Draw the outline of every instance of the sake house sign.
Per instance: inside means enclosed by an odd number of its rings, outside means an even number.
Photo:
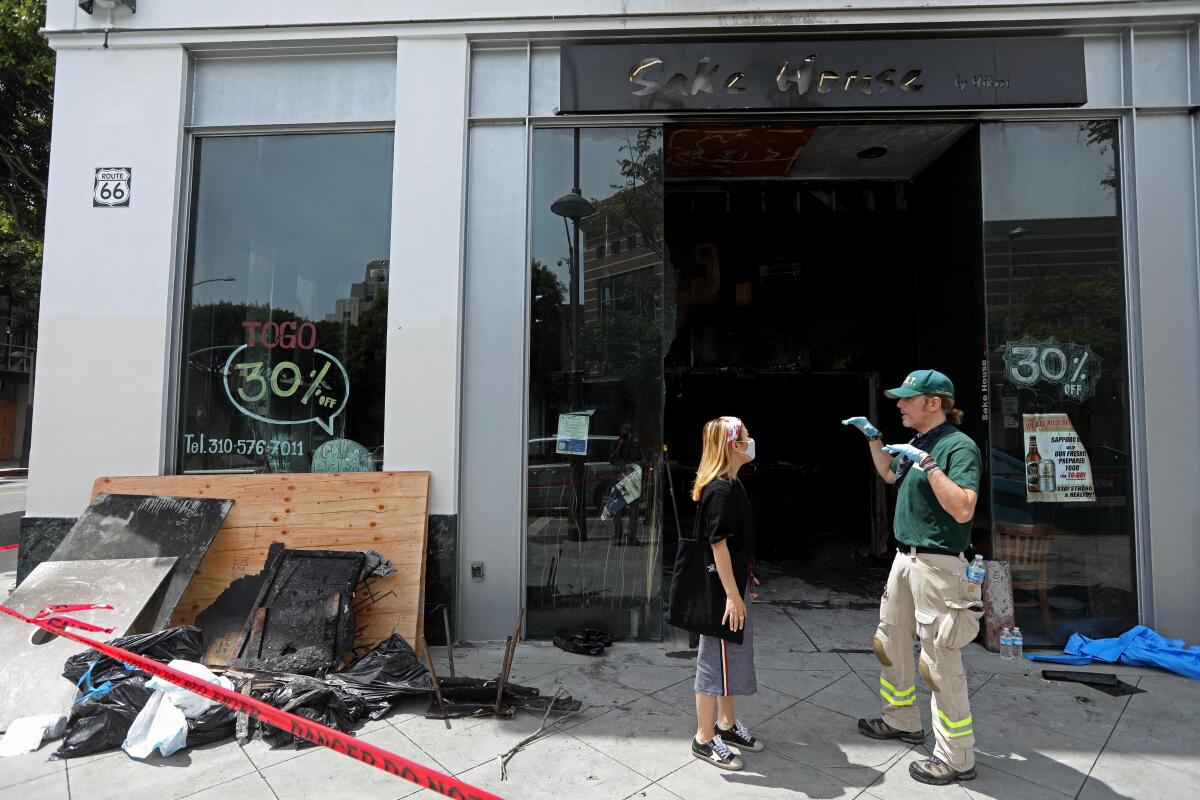
[[[750,42],[565,45],[561,52],[561,97],[559,114],[664,111],[773,111],[824,109],[983,108],[1077,106],[1087,103],[1082,39],[1066,37],[1034,38],[824,41],[775,40]]]

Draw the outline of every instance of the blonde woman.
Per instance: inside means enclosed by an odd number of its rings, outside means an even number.
[[[726,594],[725,609],[719,625],[733,633],[742,632],[740,645],[718,636],[700,635],[695,686],[697,730],[691,746],[694,756],[724,770],[742,770],[741,752],[760,752],[764,746],[736,719],[733,696],[754,694],[757,688],[749,613],[750,565],[755,543],[755,531],[750,504],[745,489],[737,478],[739,470],[755,457],[755,443],[742,421],[735,417],[721,417],[705,424],[702,456],[693,490],[693,499],[698,502],[694,538],[711,544],[712,565]]]

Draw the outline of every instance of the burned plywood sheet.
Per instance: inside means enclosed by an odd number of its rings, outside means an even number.
[[[211,665],[228,666],[241,638],[242,631],[267,578],[267,568],[260,572],[245,575],[233,581],[217,598],[211,605],[197,616],[195,624],[202,632],[205,645],[205,663]]]
[[[172,613],[208,550],[232,506],[232,501],[223,499],[100,493],[95,498],[48,560],[52,562],[138,558],[175,557],[178,561],[152,624],[155,630],[169,626]]]
[[[354,594],[367,562],[366,554],[359,552],[286,550],[281,544],[270,547],[266,577],[230,662],[232,666],[244,669],[322,676],[336,665],[354,643],[355,633]]]
[[[427,546],[429,472],[377,472],[369,473],[245,474],[98,478],[93,492],[227,498],[236,501],[175,611],[171,624],[192,624],[236,579],[259,572],[266,560],[270,544],[280,542],[290,549],[376,550],[394,565],[396,574],[371,580],[370,599],[363,598],[357,616],[361,633],[357,645],[369,647],[399,632],[408,642],[416,642],[420,628]]]
[[[114,609],[73,612],[68,616],[114,630],[112,634],[88,633],[89,637],[102,641],[124,635],[146,607],[166,584],[177,559],[170,557],[130,559],[47,562],[38,566],[6,600],[4,605],[31,617],[50,604],[109,604]],[[64,663],[69,656],[87,650],[84,646],[4,615],[0,622],[0,706],[0,732],[12,721],[25,716],[68,712],[75,695],[74,684],[62,677]]]

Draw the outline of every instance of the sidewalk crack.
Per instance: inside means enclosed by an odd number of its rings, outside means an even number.
[[[985,680],[969,692],[969,697],[974,695],[980,690],[990,683],[991,680],[996,677],[996,673],[991,673]]]
[[[457,774],[448,769],[422,746],[412,737],[395,725],[391,725],[392,729],[394,730],[411,743],[435,764],[436,764],[439,770],[448,775],[455,775]],[[479,765],[475,765],[467,769],[471,769]]]
[[[785,607],[781,607],[786,617],[793,622],[814,649],[814,651],[819,653],[823,652],[815,643],[800,624],[790,613],[789,609]]]
[[[1118,726],[1134,695],[1130,695],[1125,698],[1125,702],[1117,719],[1114,723],[1104,744],[1100,749],[1088,770],[1084,780],[1075,795],[1076,800],[1078,799],[1089,782],[1099,760],[1106,750]],[[1139,687],[1142,677],[1138,676],[1133,686]]]
[[[838,654],[841,659],[851,673],[857,677],[864,685],[867,689],[873,693],[875,692],[875,686],[870,683],[852,667],[842,654]]]

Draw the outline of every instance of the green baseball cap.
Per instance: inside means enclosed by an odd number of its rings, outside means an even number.
[[[954,398],[955,390],[952,381],[944,374],[935,370],[917,370],[912,372],[906,377],[901,386],[885,391],[885,396],[891,398],[904,398],[922,395]]]

